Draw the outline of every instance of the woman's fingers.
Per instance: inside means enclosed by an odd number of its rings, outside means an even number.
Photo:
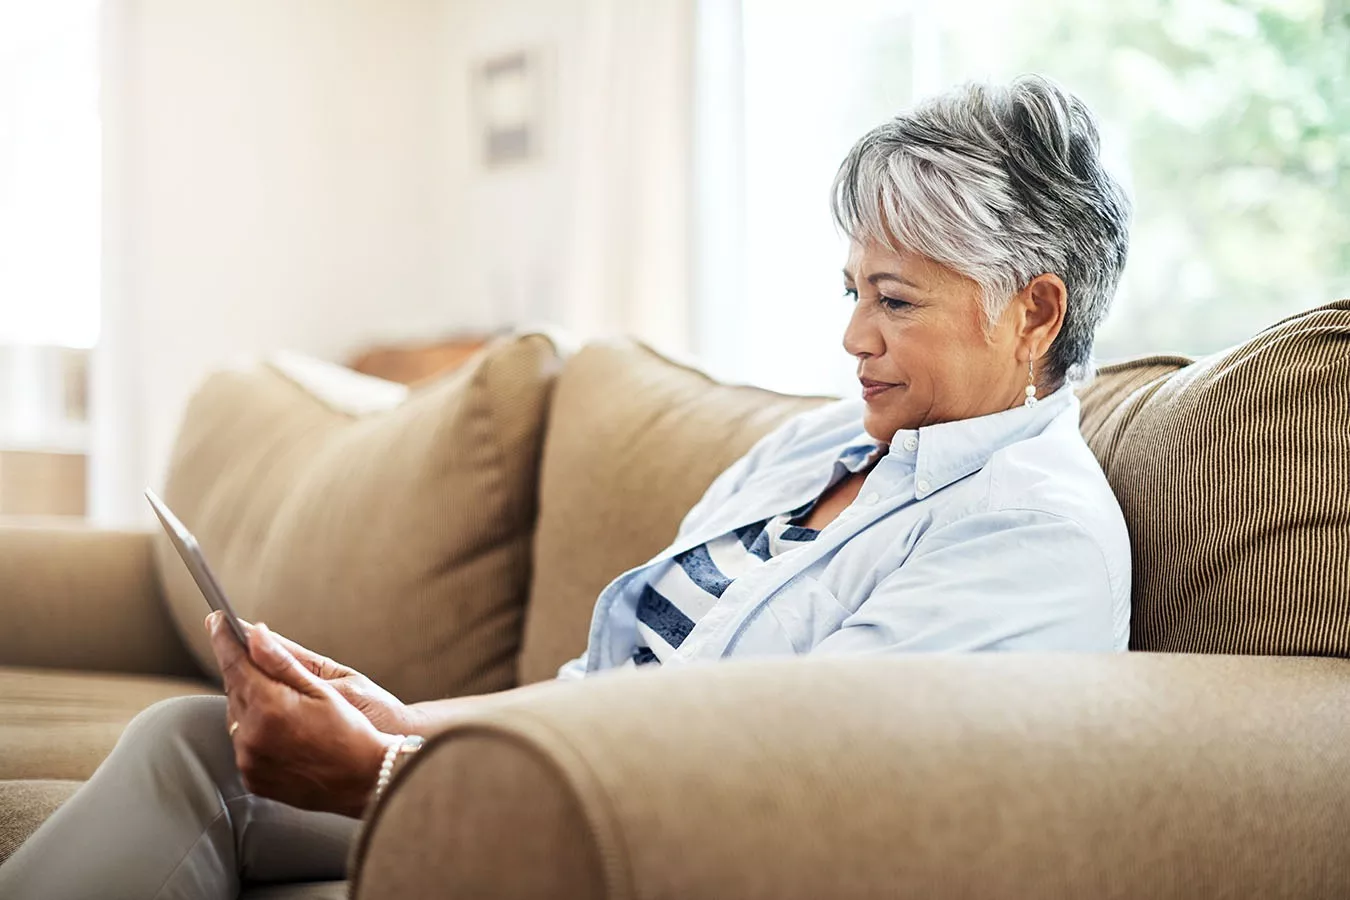
[[[330,680],[354,674],[355,671],[327,657],[317,653],[292,640],[276,632],[271,632],[273,638],[279,642],[299,663],[324,680]]]
[[[274,637],[265,624],[258,623],[249,635],[250,654],[254,663],[262,673],[303,694],[311,696],[322,696],[331,690],[319,676],[298,661],[296,657]]]

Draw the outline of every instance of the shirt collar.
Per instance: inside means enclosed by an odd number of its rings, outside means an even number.
[[[1018,406],[1012,409],[980,417],[897,431],[890,442],[888,456],[907,462],[915,468],[915,492],[921,498],[981,469],[996,452],[1012,444],[1041,433],[1054,419],[1077,401],[1071,386],[1066,384],[1033,407]],[[863,432],[840,451],[838,461],[854,473],[863,471],[886,447]]]
[[[864,432],[861,438],[849,444],[838,454],[838,462],[851,472],[856,474],[869,466],[875,458],[882,453],[883,446]]]

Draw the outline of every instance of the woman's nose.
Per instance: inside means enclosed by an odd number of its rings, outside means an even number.
[[[883,349],[879,347],[881,334],[868,322],[861,301],[855,305],[843,335],[843,347],[848,353],[856,358],[863,359],[880,354]]]

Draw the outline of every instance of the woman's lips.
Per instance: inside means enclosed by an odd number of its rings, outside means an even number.
[[[860,383],[862,386],[862,396],[864,400],[870,400],[893,387],[897,386],[896,384],[877,381],[860,377]]]

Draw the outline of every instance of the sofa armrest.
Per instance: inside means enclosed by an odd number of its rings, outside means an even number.
[[[357,849],[352,895],[358,898],[458,896],[604,898],[1035,897],[1350,896],[1350,824],[1350,661],[1120,653],[1116,655],[985,655],[768,661],[611,675],[571,685],[550,685],[498,709],[486,702],[415,755],[370,817]]]
[[[148,533],[104,531],[78,526],[6,524],[0,527],[0,665],[73,669],[201,677],[201,673],[175,630],[160,593]]]

